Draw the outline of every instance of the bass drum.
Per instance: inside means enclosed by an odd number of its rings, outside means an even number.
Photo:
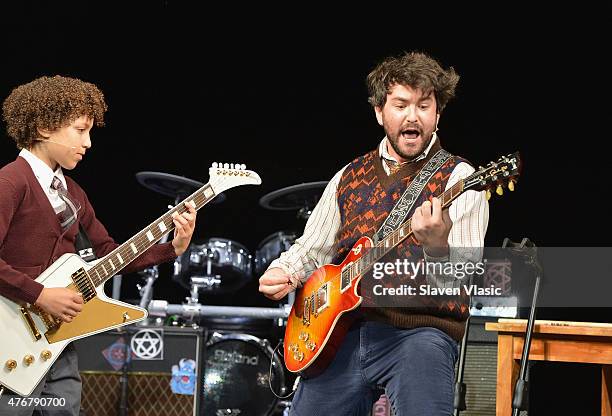
[[[276,410],[278,398],[270,391],[270,383],[276,393],[280,395],[284,392],[284,375],[281,361],[274,353],[272,348],[267,340],[263,340],[252,335],[228,333],[228,334],[213,333],[207,345],[203,387],[204,403],[203,414],[210,415],[269,416]],[[272,377],[270,380],[270,365],[272,361]]]
[[[235,241],[222,238],[209,238],[201,244],[191,244],[185,252],[175,260],[174,265],[173,279],[186,288],[191,290],[192,284],[196,283],[203,292],[215,294],[230,293],[244,286],[252,277],[252,271],[251,267],[252,257],[243,245]]]
[[[297,233],[290,231],[279,231],[268,236],[260,242],[256,251],[255,260],[255,271],[257,276],[261,276],[266,270],[272,261],[278,258],[282,252],[287,251],[297,238]]]

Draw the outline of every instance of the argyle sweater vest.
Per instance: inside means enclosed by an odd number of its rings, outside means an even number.
[[[383,161],[377,149],[356,159],[346,167],[341,177],[337,191],[337,199],[341,217],[341,226],[336,237],[338,250],[333,263],[338,264],[342,261],[359,238],[363,236],[373,237],[417,173],[441,147],[437,140],[430,150],[427,157],[419,161],[405,165],[398,171],[390,175],[385,172],[382,165]],[[371,291],[363,290],[364,301],[360,310],[361,316],[368,320],[379,321],[403,328],[432,327],[442,330],[458,342],[463,337],[465,324],[469,311],[467,296],[418,296],[411,299],[409,305],[399,299],[396,306],[378,307],[372,295],[366,295]],[[449,178],[456,165],[466,160],[453,156],[446,161],[430,180],[417,200],[407,218],[411,217],[415,208],[420,206],[426,200],[442,194]],[[418,261],[423,258],[423,250],[413,235],[398,245],[379,261],[384,262],[395,262],[396,259],[414,261]],[[412,281],[409,277],[394,277],[393,286],[398,288],[403,282],[417,287],[421,284],[427,284],[423,274]],[[366,272],[361,282],[362,287],[373,286],[364,279],[372,279],[372,273]]]

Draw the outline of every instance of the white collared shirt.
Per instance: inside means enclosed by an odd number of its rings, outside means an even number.
[[[66,179],[65,178],[62,171],[61,166],[58,165],[57,169],[54,171],[44,162],[35,155],[26,149],[22,149],[19,154],[19,156],[25,159],[31,167],[43,191],[46,195],[56,214],[62,212],[65,208],[65,203],[59,196],[57,191],[51,188],[51,184],[54,177],[57,176],[61,181],[65,189],[67,189]]]

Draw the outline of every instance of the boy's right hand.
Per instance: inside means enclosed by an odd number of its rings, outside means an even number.
[[[68,323],[72,321],[82,309],[84,302],[81,294],[66,288],[43,288],[43,289],[35,303],[35,305],[44,311],[61,320]]]

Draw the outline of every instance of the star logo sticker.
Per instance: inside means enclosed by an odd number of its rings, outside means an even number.
[[[163,338],[160,332],[148,329],[145,329],[138,332],[132,337],[130,345],[135,356],[143,360],[158,359],[163,359]]]

